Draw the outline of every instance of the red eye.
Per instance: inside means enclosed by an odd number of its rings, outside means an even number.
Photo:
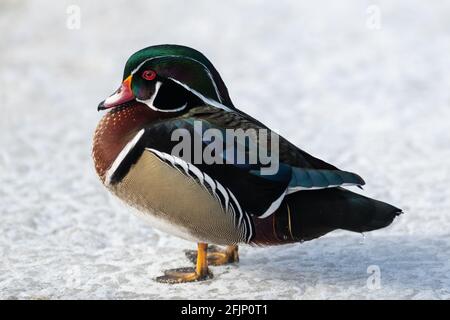
[[[156,77],[156,72],[152,70],[147,70],[142,73],[142,77],[147,80],[154,80]]]

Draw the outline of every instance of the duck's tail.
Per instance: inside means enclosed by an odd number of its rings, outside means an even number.
[[[267,235],[263,237],[261,242],[276,242],[281,243],[310,240],[321,236],[331,231],[338,229],[342,229],[357,232],[363,232],[375,230],[388,226],[393,221],[395,217],[402,213],[402,210],[386,203],[366,197],[342,188],[330,188],[320,190],[302,191],[290,194],[285,199],[280,207],[271,218],[273,238],[268,236],[267,232],[263,232]],[[270,237],[273,241],[267,241]]]

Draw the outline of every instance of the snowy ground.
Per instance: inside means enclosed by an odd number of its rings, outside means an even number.
[[[344,1],[326,2],[272,1],[263,6],[256,1],[189,1],[131,1],[26,1],[2,0],[0,4],[0,255],[0,299],[125,298],[151,299],[162,298],[345,299],[410,298],[450,299],[450,38],[449,1]],[[142,47],[160,43],[178,43],[192,46],[204,52],[216,65],[228,86],[235,104],[275,128],[305,150],[342,168],[359,172],[368,181],[364,194],[382,199],[403,208],[406,213],[389,228],[363,235],[339,231],[309,243],[272,248],[242,248],[240,265],[214,268],[215,279],[206,282],[171,286],[153,282],[162,269],[189,265],[182,251],[195,245],[154,230],[121,207],[107,194],[95,175],[90,155],[92,133],[100,116],[96,110],[97,103],[118,87],[126,57]],[[67,7],[70,3],[81,7],[81,28],[73,30],[66,28]],[[370,270],[380,270],[380,289],[367,284]]]

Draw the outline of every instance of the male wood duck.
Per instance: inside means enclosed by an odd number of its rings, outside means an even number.
[[[109,109],[96,128],[93,145],[93,157],[97,174],[109,191],[134,208],[156,228],[198,243],[197,251],[186,253],[196,264],[195,268],[182,268],[165,271],[156,281],[171,283],[198,281],[213,277],[207,266],[238,262],[238,244],[277,245],[311,240],[337,229],[343,229],[358,232],[370,231],[388,226],[402,211],[394,206],[345,190],[343,186],[362,186],[366,182],[357,174],[341,170],[303,151],[233,105],[221,76],[205,56],[192,48],[176,45],[159,45],[145,48],[135,53],[127,60],[121,87],[98,106],[98,110]],[[214,154],[218,162],[192,161],[199,153],[193,142],[189,142],[194,154],[189,158],[186,151],[175,155],[173,151],[180,139],[180,135],[174,137],[175,131],[196,137],[211,129],[221,134],[229,129],[255,130],[256,136],[249,135],[245,143],[232,147],[231,159],[226,152]],[[262,174],[268,163],[259,160],[251,162],[247,160],[259,149],[250,148],[253,143],[277,157],[278,169],[270,174]],[[214,142],[203,137],[200,141],[200,155]],[[263,129],[271,140],[261,145]],[[224,245],[227,249],[221,249],[207,244]],[[235,161],[239,155],[244,155],[244,161]],[[220,146],[226,145],[224,139],[216,142]],[[278,142],[277,149],[272,147],[273,140]]]

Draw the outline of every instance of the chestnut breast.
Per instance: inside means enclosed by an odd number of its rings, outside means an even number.
[[[104,115],[98,124],[94,134],[92,155],[94,162],[96,171],[103,183],[106,172],[110,167],[120,152],[125,146],[137,133],[141,129],[150,123],[159,119],[158,113],[152,110],[142,103],[134,102],[131,105],[129,104],[116,108]]]

